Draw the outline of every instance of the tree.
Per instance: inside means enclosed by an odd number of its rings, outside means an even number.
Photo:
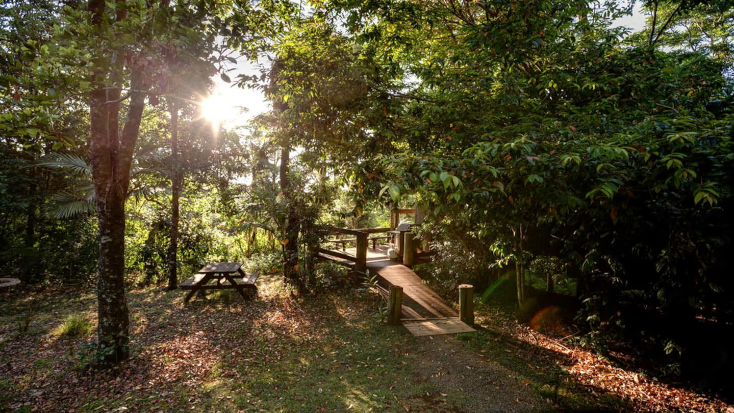
[[[193,5],[166,2],[159,4],[131,3],[122,1],[108,2],[97,0],[90,0],[85,11],[67,8],[67,49],[85,47],[88,51],[91,63],[88,76],[81,75],[89,85],[90,131],[90,159],[94,180],[96,208],[100,235],[100,251],[98,271],[98,342],[100,354],[106,362],[117,362],[127,357],[129,342],[129,323],[124,284],[125,224],[125,200],[128,194],[133,157],[147,97],[154,103],[170,78],[166,58],[176,54],[182,45],[201,36],[192,29],[177,24],[176,20],[193,15],[200,17],[208,14],[212,4],[204,3]]]
[[[295,188],[292,183],[291,154],[294,148],[303,148],[299,161],[311,170],[319,171],[332,170],[344,179],[349,164],[354,164],[376,139],[368,133],[365,113],[373,103],[369,96],[376,77],[369,61],[358,59],[350,39],[339,34],[326,16],[316,13],[311,16],[295,20],[290,31],[280,37],[273,47],[278,54],[268,73],[269,81],[265,94],[273,101],[272,123],[274,140],[280,147],[280,189],[284,207],[279,220],[283,231],[284,273],[285,279],[299,290],[305,289],[304,272],[299,263],[299,236],[312,239],[317,234],[310,233],[302,234],[302,225],[309,219],[307,211],[314,211],[318,202],[304,195],[304,188]]]

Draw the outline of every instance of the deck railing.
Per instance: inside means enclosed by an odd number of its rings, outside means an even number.
[[[356,238],[356,256],[354,256],[336,251],[329,250],[321,248],[322,247],[317,248],[317,253],[329,255],[354,263],[354,272],[366,273],[366,266],[368,242],[368,237],[371,229],[347,229],[335,227],[329,227],[326,230],[324,235],[334,234],[333,233],[349,235]]]
[[[348,253],[323,248],[319,246],[314,253],[335,257],[350,263],[354,266],[354,272],[366,273],[366,265],[368,244],[371,239],[374,243],[382,237],[369,238],[371,234],[379,234],[391,232],[397,237],[396,247],[401,255],[401,260],[405,266],[412,266],[416,259],[429,256],[436,253],[426,251],[419,253],[415,251],[418,246],[419,242],[414,236],[410,229],[397,231],[390,228],[367,228],[349,229],[334,227],[328,227],[320,235],[325,236],[339,234],[347,235],[355,239],[350,239],[332,240],[331,242],[341,243],[343,245],[348,242],[356,242],[356,255],[346,254]]]

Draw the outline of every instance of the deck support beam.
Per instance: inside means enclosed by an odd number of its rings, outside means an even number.
[[[356,234],[357,242],[356,249],[356,253],[355,272],[363,273],[366,274],[367,266],[366,264],[367,260],[368,238],[369,234],[366,232],[360,232]]]

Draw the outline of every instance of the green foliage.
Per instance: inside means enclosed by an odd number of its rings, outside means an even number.
[[[113,358],[117,356],[117,349],[113,347],[105,347],[101,346],[95,341],[84,343],[81,346],[82,350],[78,354],[81,365],[87,364],[94,365],[102,365],[117,364],[115,363],[110,363],[110,358]],[[129,352],[129,348],[124,348],[123,352]]]
[[[369,23],[350,27],[367,46],[362,51],[386,67],[398,66],[390,60],[399,55],[400,68],[414,74],[419,81],[405,84],[401,110],[392,113],[393,150],[374,155],[381,183],[373,193],[386,203],[415,192],[429,212],[427,233],[431,234],[447,268],[461,275],[441,274],[437,278],[446,281],[488,271],[492,267],[517,263],[521,274],[534,256],[557,256],[570,265],[569,276],[577,280],[581,297],[588,298],[585,318],[593,329],[609,334],[625,325],[626,309],[642,304],[668,317],[693,321],[694,314],[716,306],[721,322],[734,316],[729,293],[733,288],[725,269],[730,261],[726,251],[732,247],[730,213],[732,194],[732,115],[726,111],[710,113],[705,109],[711,100],[727,99],[730,80],[722,75],[729,63],[704,49],[632,47],[623,41],[624,31],[608,27],[611,20],[623,12],[608,4],[597,10],[588,3],[525,2],[509,9],[498,2],[467,5],[449,2],[397,17],[386,5],[412,11],[413,3],[398,5],[388,1],[379,6],[334,2],[353,16],[373,16]],[[634,300],[620,300],[620,294],[631,289],[645,292]],[[364,188],[377,186],[364,174],[357,179]],[[669,330],[658,332],[661,336],[675,334]],[[724,45],[726,35],[717,35]]]

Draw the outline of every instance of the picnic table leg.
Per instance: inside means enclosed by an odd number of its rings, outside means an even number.
[[[194,295],[198,290],[193,287],[192,288],[192,289],[186,296],[184,300],[184,305],[187,305],[189,301]]]
[[[243,298],[244,300],[248,300],[248,297],[245,295],[244,288],[233,279],[229,274],[223,273],[221,274],[230,282]]]
[[[203,291],[200,287],[204,285],[212,278],[212,274],[205,274],[205,275],[199,282],[195,283],[192,285],[192,289],[187,295],[184,300],[184,305],[187,305],[191,298],[198,292]]]

